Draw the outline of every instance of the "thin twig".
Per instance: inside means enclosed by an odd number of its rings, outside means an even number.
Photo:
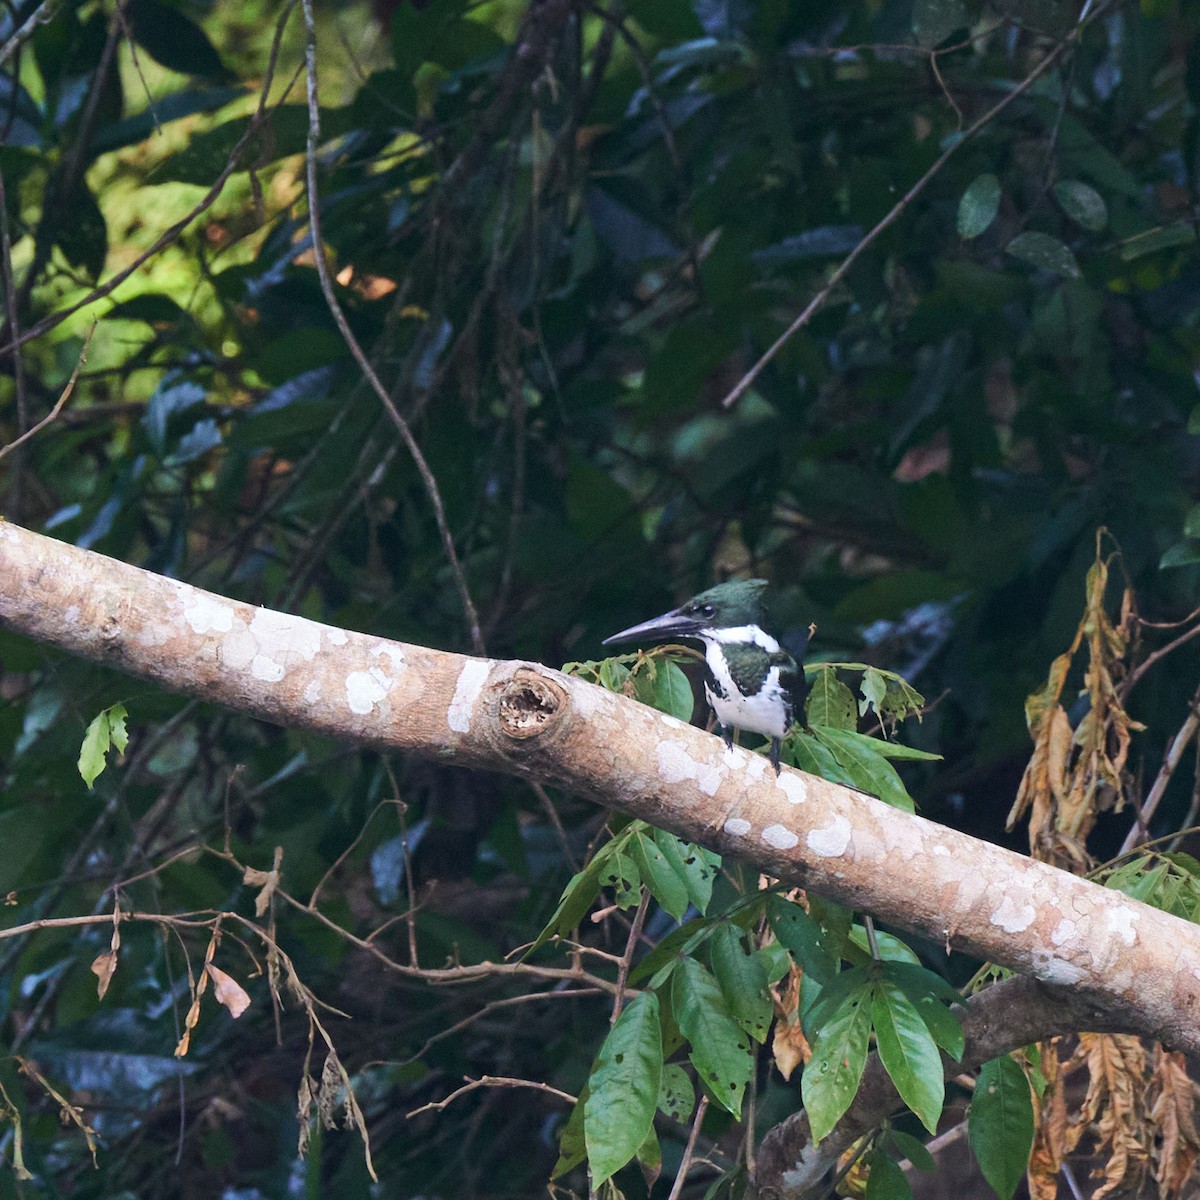
[[[726,409],[737,403],[753,384],[757,377],[799,330],[805,327],[824,305],[835,288],[846,276],[861,256],[907,209],[924,189],[940,172],[952,155],[995,119],[1003,110],[1028,91],[1039,78],[1049,70],[1078,39],[1082,25],[1077,25],[1074,30],[1048,53],[1023,80],[973,123],[939,155],[936,160],[889,211],[862,239],[831,274],[825,284],[796,318],[743,376],[721,403]]]
[[[0,174],[0,284],[4,291],[6,320],[10,329],[19,331],[19,316],[15,280],[12,263],[12,242],[8,211],[7,195],[2,171]],[[13,359],[13,377],[16,406],[18,445],[28,426],[28,414],[25,370],[23,357],[18,350]],[[22,518],[23,470],[19,460],[13,473],[10,513],[19,522]]]
[[[554,1096],[573,1106],[577,1103],[577,1097],[542,1082],[516,1078],[485,1075],[475,1080],[466,1077],[466,1084],[456,1090],[443,1100],[426,1104],[405,1114],[409,1120],[426,1111],[442,1111],[454,1101],[469,1092],[483,1088],[530,1088]]]
[[[1124,839],[1118,857],[1123,856],[1142,840],[1149,830],[1149,823],[1153,817],[1168,784],[1188,744],[1195,738],[1200,726],[1200,687],[1189,704],[1189,714],[1172,741],[1163,762],[1156,780],[1137,814],[1137,819]]]
[[[617,990],[614,1000],[610,1024],[615,1026],[622,1010],[624,993],[633,956],[636,950],[649,905],[651,891],[643,885],[641,901],[630,927],[625,950],[618,968]]]
[[[22,25],[0,47],[0,67],[2,67],[17,49],[31,36],[38,25],[47,23],[54,18],[60,5],[48,4],[38,5]]]
[[[306,89],[309,116],[306,149],[306,182],[313,256],[325,302],[347,347],[399,433],[417,469],[430,502],[446,557],[458,591],[475,653],[483,656],[486,651],[479,618],[455,549],[437,482],[409,426],[383,385],[350,327],[334,291],[322,238],[316,163],[317,146],[320,138],[320,122],[317,87],[316,38],[313,0],[302,0],[306,34],[305,63]]]
[[[1130,674],[1121,691],[1121,699],[1125,700],[1134,687],[1156,663],[1183,645],[1200,635],[1200,625],[1199,623],[1185,633],[1151,654]]]
[[[96,328],[95,320],[85,338],[84,344],[72,373],[58,400],[48,415],[12,442],[0,448],[0,460],[36,435],[43,429],[55,421],[72,394],[82,368],[86,362],[87,351]]]
[[[692,1124],[685,1150],[669,1196],[667,1200],[679,1200],[688,1174],[690,1170],[699,1131],[709,1103],[709,1098],[707,1094],[702,1094]]]
[[[1200,812],[1200,753],[1197,753],[1195,760],[1193,788],[1190,805],[1179,830],[1172,838],[1167,846],[1167,853],[1176,852],[1185,838],[1195,831],[1194,827],[1197,816]]]
[[[557,987],[548,991],[525,993],[517,996],[489,1002],[453,1025],[430,1036],[416,1052],[396,1065],[403,1067],[420,1060],[435,1044],[457,1033],[498,1010],[544,1000],[571,999],[601,995],[599,989],[589,987],[561,990]]]

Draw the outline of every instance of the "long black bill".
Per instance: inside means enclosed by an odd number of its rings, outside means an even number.
[[[666,614],[630,627],[603,640],[603,646],[642,641],[657,642],[679,637],[696,636],[705,626],[693,617],[681,614],[677,609]]]

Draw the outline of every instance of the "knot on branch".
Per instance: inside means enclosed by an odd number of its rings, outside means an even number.
[[[530,748],[550,732],[561,727],[563,718],[569,710],[568,698],[564,689],[551,678],[526,667],[519,669],[497,689],[496,713],[500,732],[512,748]]]

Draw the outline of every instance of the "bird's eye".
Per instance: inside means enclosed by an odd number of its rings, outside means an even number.
[[[705,617],[712,617],[715,613],[715,606],[711,604],[705,604],[701,609],[701,614]]]

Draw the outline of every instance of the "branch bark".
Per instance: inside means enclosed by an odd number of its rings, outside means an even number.
[[[899,927],[1030,975],[1036,1017],[1018,1019],[1019,1006],[980,996],[965,1011],[987,1013],[971,1036],[997,1053],[1053,1030],[1101,1027],[1136,1032],[1194,1055],[1200,1052],[1200,928],[1085,880],[893,808],[817,777],[786,768],[777,779],[764,759],[637,703],[538,664],[475,658],[350,632],[228,599],[0,522],[0,625],[158,684],[278,724],[557,785],[748,861],[758,869],[886,919]],[[795,1171],[797,1128],[786,1122],[764,1145],[760,1173]]]

